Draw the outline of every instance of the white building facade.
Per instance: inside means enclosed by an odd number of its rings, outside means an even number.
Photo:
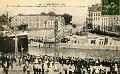
[[[18,15],[12,18],[11,21],[11,26],[14,27],[14,26],[27,25],[28,33],[28,38],[31,39],[36,42],[41,40],[42,39],[43,41],[44,38],[51,39],[49,38],[54,38],[54,34],[55,20],[57,20],[58,27],[58,31],[61,33],[59,33],[60,35],[63,34],[63,33],[64,32],[59,30],[63,29],[64,25],[65,25],[65,21],[63,17],[61,16],[55,16],[45,15],[35,14],[32,14],[28,15]]]
[[[92,16],[93,21],[92,25],[93,23],[93,28],[99,28],[100,20],[101,16],[101,12],[97,11],[92,13],[93,17]]]
[[[38,28],[36,29],[47,28],[52,28],[53,30],[54,26],[54,23],[56,19],[58,22],[58,29],[62,28],[63,27],[65,23],[64,22],[64,18],[60,16],[55,16],[43,15],[35,14],[31,14],[29,15],[18,15],[12,18],[11,21],[11,26],[13,26],[17,25],[17,26],[25,24],[28,25],[28,29],[34,29]]]
[[[113,32],[120,31],[116,28],[119,27],[120,29],[120,24],[118,20],[120,20],[120,16],[116,15],[110,16],[112,15],[105,15],[101,16],[100,22],[99,26],[100,24],[100,30],[105,31],[111,31]]]
[[[120,29],[120,22],[119,24],[120,16],[120,15],[101,15],[102,12],[101,5],[97,4],[95,5],[91,5],[93,6],[89,8],[89,13],[88,20],[89,18],[88,24],[92,24],[92,28],[94,29],[98,29],[102,31],[108,31],[115,32],[119,31],[120,32],[118,28],[117,30],[118,26]]]

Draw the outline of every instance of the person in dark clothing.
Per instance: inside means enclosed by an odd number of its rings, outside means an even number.
[[[108,70],[107,74],[111,74],[110,70],[109,72]]]
[[[83,74],[85,74],[85,69],[83,69]]]
[[[25,74],[26,70],[26,66],[23,66],[23,71]]]
[[[42,74],[44,74],[44,68],[42,68]]]
[[[34,65],[33,68],[34,74],[36,74],[36,67]]]
[[[69,70],[69,74],[72,74],[72,72],[73,71]]]
[[[62,72],[58,73],[61,74],[62,74]]]
[[[38,68],[36,68],[36,73],[38,74]]]
[[[44,64],[42,64],[42,69],[44,66]]]
[[[41,73],[41,68],[39,68],[38,72],[39,70],[39,74]]]
[[[95,69],[93,69],[92,74],[95,74]]]
[[[65,70],[65,74],[67,74],[67,70],[65,68],[64,72]]]
[[[8,68],[5,69],[5,74],[8,74]]]
[[[50,65],[50,62],[48,62],[47,65],[48,69]]]

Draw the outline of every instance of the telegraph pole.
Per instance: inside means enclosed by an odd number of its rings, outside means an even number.
[[[58,51],[58,47],[57,49],[58,45],[58,41],[57,36],[58,25],[58,21],[56,20],[55,19],[54,26],[54,30],[55,42],[54,46],[55,50],[54,57],[55,55],[55,61],[57,61],[57,57],[59,56]]]
[[[59,71],[58,66],[58,62],[57,61],[59,56],[58,45],[58,39],[57,35],[58,27],[58,20],[55,20],[54,25],[54,32],[55,40],[54,47],[55,51],[54,56],[55,57],[54,60],[54,66],[55,64],[54,68],[55,67],[54,71]]]
[[[15,42],[15,57],[17,57],[18,51],[18,44],[17,31],[17,26],[15,24],[14,29],[15,40],[14,38]],[[6,11],[7,16],[7,20],[8,24],[7,22],[8,26],[11,25],[9,23],[9,19],[7,9],[8,5],[7,4]],[[10,29],[9,32],[11,32]]]
[[[17,55],[18,53],[18,44],[17,31],[17,26],[14,27],[15,40],[15,57],[19,56]]]

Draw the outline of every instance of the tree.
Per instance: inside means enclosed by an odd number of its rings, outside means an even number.
[[[7,16],[4,14],[3,13],[1,17],[0,15],[0,21],[5,22],[7,21]]]
[[[21,15],[25,15],[21,13],[17,14],[21,16]]]
[[[92,29],[93,26],[92,23],[88,23],[90,24],[87,24],[87,28],[90,29]]]
[[[63,16],[65,21],[65,25],[71,24],[70,23],[72,20],[72,15],[65,13],[61,16]]]
[[[45,12],[41,12],[41,15],[46,15],[46,13]]]
[[[1,17],[0,15],[0,24],[7,24],[8,17],[4,14],[3,13]]]
[[[48,15],[52,16],[56,16],[57,14],[56,13],[51,11],[51,12],[48,13]]]

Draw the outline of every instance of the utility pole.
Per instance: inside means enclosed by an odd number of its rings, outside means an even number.
[[[54,57],[55,55],[55,60],[56,62],[59,55],[58,52],[58,47],[57,49],[58,45],[58,40],[57,36],[58,26],[58,22],[59,21],[55,20],[54,25],[54,30],[55,42],[54,46],[55,50]]]
[[[54,56],[55,57],[54,60],[54,67],[55,67],[54,71],[59,71],[58,65],[58,61],[57,63],[59,55],[58,46],[58,39],[57,35],[58,27],[58,20],[55,20],[54,25],[54,32],[55,40],[54,47],[55,51]]]
[[[15,57],[19,56],[18,55],[18,44],[17,31],[17,26],[14,27],[15,40]]]
[[[15,57],[17,57],[18,51],[18,44],[17,31],[17,26],[15,24],[14,29],[15,40],[14,38],[15,42]],[[9,20],[7,9],[8,5],[6,8],[7,20],[8,27],[10,25]],[[12,33],[10,30],[8,31]]]

